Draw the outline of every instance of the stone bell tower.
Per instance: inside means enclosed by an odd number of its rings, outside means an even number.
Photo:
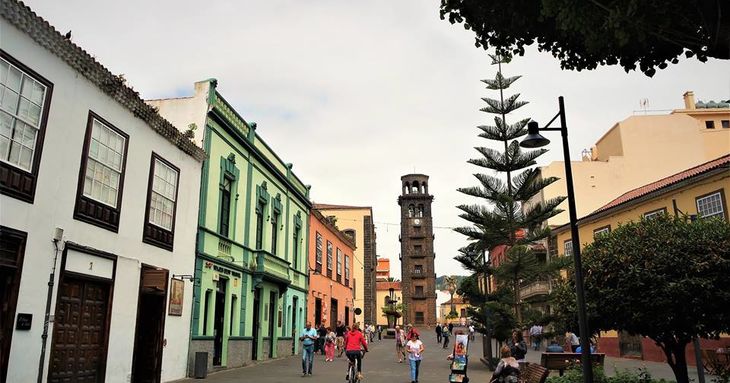
[[[398,203],[401,208],[401,232],[400,236],[401,248],[400,260],[402,269],[401,273],[403,302],[407,305],[404,315],[403,324],[411,323],[416,326],[433,326],[436,322],[436,301],[434,260],[435,256],[433,244],[434,240],[431,205],[434,197],[428,193],[428,176],[421,174],[409,174],[401,177],[402,185],[402,193],[398,198]]]

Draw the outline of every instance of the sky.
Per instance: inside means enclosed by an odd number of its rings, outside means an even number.
[[[457,188],[477,185],[472,173],[482,170],[465,162],[478,156],[475,146],[494,146],[478,136],[477,126],[491,123],[493,117],[478,110],[485,105],[481,97],[499,98],[478,80],[495,77],[496,69],[483,49],[475,47],[473,33],[439,18],[439,0],[299,1],[129,1],[29,0],[25,3],[63,33],[72,30],[72,39],[114,73],[124,75],[128,83],[146,99],[192,96],[194,82],[216,77],[219,91],[248,122],[257,121],[257,131],[284,161],[294,163],[294,172],[310,186],[313,202],[374,207],[378,256],[390,258],[394,275],[399,277],[399,211],[400,176],[414,172],[430,175],[429,190],[434,197],[433,214],[436,274],[467,274],[453,258],[467,242],[464,237],[450,229],[465,224],[455,206],[480,202],[457,192]],[[512,114],[511,121],[529,117],[544,123],[557,113],[557,96],[564,96],[572,159],[579,159],[581,151],[591,147],[611,126],[635,113],[644,113],[639,100],[648,100],[648,113],[664,113],[683,107],[683,92],[693,90],[698,100],[730,99],[730,61],[683,59],[651,78],[613,66],[590,71],[563,71],[554,57],[531,49],[502,68],[505,76],[523,75],[508,91],[530,103]],[[560,146],[552,143],[550,151],[538,159],[538,166],[563,158]]]

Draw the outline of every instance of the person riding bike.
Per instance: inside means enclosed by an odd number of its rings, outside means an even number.
[[[361,345],[363,350],[368,353],[367,342],[359,328],[359,324],[355,323],[350,331],[345,334],[345,345],[346,355],[351,364],[357,361],[357,379],[361,380],[363,376],[362,373],[362,358]],[[350,377],[346,377],[347,380]]]

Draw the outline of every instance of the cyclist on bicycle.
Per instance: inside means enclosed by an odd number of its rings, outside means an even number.
[[[359,328],[359,324],[355,323],[350,331],[345,334],[345,345],[346,355],[351,364],[357,361],[357,379],[361,380],[363,376],[362,373],[362,355],[361,346],[366,353],[368,350],[367,342]],[[349,376],[345,378],[349,380]]]

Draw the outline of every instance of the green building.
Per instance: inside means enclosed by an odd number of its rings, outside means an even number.
[[[195,94],[191,97],[147,101],[179,129],[187,129],[194,141],[203,147],[208,156],[202,170],[198,237],[196,250],[195,281],[189,367],[196,352],[207,351],[209,369],[238,367],[254,360],[263,360],[297,353],[300,346],[295,337],[299,329],[303,328],[306,315],[307,284],[308,218],[310,208],[309,189],[292,171],[292,165],[284,162],[256,133],[256,124],[245,121],[216,90],[217,81],[213,79],[195,83]]]

